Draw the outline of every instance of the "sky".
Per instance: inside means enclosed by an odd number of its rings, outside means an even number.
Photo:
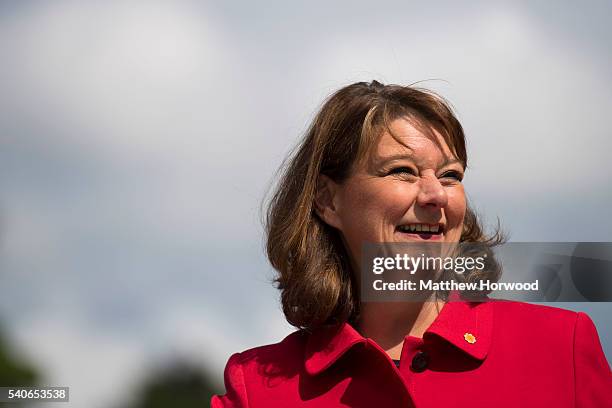
[[[220,384],[226,359],[235,352],[280,340],[294,329],[284,321],[264,251],[261,206],[287,153],[299,140],[324,98],[340,87],[356,81],[415,84],[440,92],[452,105],[467,135],[469,164],[464,183],[470,202],[490,224],[499,219],[513,242],[612,241],[610,170],[607,160],[612,144],[607,118],[612,107],[612,29],[606,20],[612,11],[609,1],[579,5],[571,2],[432,2],[425,6],[417,2],[285,2],[39,1],[0,3],[0,318],[17,352],[41,367],[49,384],[71,386],[71,406],[107,407],[127,399],[146,373],[173,358],[184,358],[199,363]],[[594,319],[608,360],[612,360],[612,328],[609,303],[555,305],[586,312]]]

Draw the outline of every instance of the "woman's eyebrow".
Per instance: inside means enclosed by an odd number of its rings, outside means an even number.
[[[412,155],[400,153],[401,154],[397,154],[386,156],[381,158],[381,164],[395,160],[402,160],[400,159],[415,161],[414,157]],[[452,164],[456,164],[457,163],[463,166],[462,162],[458,159],[453,157],[448,157],[440,164],[440,168],[448,166]]]
[[[401,154],[396,154],[388,156],[381,157],[381,162],[384,163],[395,160],[407,159],[408,160],[414,161],[414,157],[408,154],[400,153]]]
[[[446,158],[444,162],[442,163],[441,163],[440,167],[444,167],[449,166],[449,165],[458,163],[459,164],[463,167],[463,163],[458,159],[454,158]]]

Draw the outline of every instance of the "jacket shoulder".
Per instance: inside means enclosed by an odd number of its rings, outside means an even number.
[[[529,335],[532,339],[537,337],[543,341],[556,337],[560,340],[571,343],[576,323],[580,313],[558,307],[516,301],[504,300],[493,300],[491,303],[493,308],[494,324],[498,329],[508,333],[522,333],[521,339],[524,335]]]
[[[574,324],[579,312],[552,306],[536,304],[511,300],[491,299],[491,303],[495,312],[502,315],[515,316],[521,319],[534,319],[538,320],[543,319],[553,319],[558,322],[569,323]]]
[[[304,369],[303,357],[307,335],[302,331],[295,331],[277,343],[264,345],[233,354],[228,360],[224,373],[224,379],[226,394],[213,396],[211,400],[211,408],[248,407],[253,400],[262,401],[269,397],[268,390],[274,385],[283,383],[299,374]]]
[[[539,343],[552,345],[556,344],[571,349],[574,341],[574,336],[579,318],[589,318],[585,313],[574,311],[552,306],[505,300],[496,300],[491,302],[493,309],[495,331],[499,333],[503,332],[501,336],[509,341],[510,338],[525,339],[527,335],[531,344]],[[517,336],[508,336],[507,333],[515,333]]]
[[[304,330],[297,330],[288,335],[278,343],[264,345],[248,349],[241,352],[237,353],[236,360],[246,370],[255,366],[260,366],[275,367],[278,369],[299,369],[304,360],[305,346],[309,335]]]

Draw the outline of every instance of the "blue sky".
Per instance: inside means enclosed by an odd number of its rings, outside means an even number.
[[[606,163],[612,143],[607,118],[612,107],[610,3],[596,1],[580,7],[569,1],[535,5],[524,2],[443,2],[427,6],[406,2],[349,3],[127,2],[43,1],[0,5],[0,187],[0,316],[19,352],[42,366],[51,384],[71,386],[72,406],[104,407],[123,399],[155,365],[178,355],[198,362],[218,380],[230,353],[281,339],[292,330],[282,316],[263,249],[260,204],[287,152],[297,141],[323,99],[339,87],[361,79],[406,84],[418,81],[445,96],[453,105],[467,133],[470,165],[465,183],[471,203],[492,223],[498,216],[514,241],[612,241],[610,168]],[[595,322],[608,357],[612,356],[610,304],[560,304],[588,312]]]

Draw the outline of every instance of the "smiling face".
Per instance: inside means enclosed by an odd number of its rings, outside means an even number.
[[[322,175],[323,187],[318,194],[317,211],[323,220],[340,231],[344,242],[353,260],[359,259],[363,242],[421,242],[425,241],[458,242],[461,236],[466,208],[466,200],[462,180],[464,173],[463,165],[454,155],[440,134],[430,128],[426,130],[419,126],[414,126],[411,120],[400,118],[391,122],[389,127],[395,138],[386,130],[371,149],[369,159],[355,164],[348,178],[341,185]]]

